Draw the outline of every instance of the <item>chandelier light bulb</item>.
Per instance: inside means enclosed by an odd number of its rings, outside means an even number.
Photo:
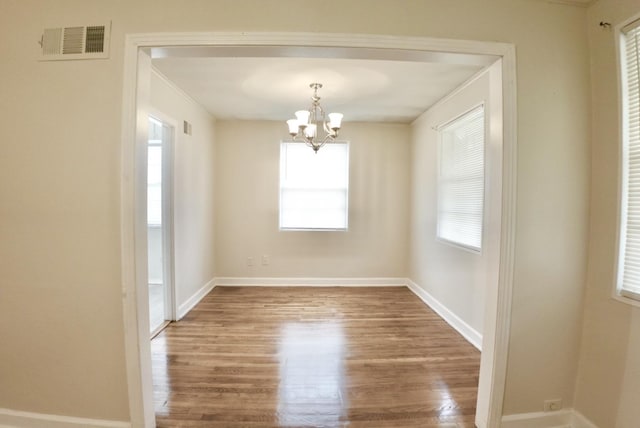
[[[298,120],[296,119],[290,119],[286,121],[289,129],[289,133],[293,136],[297,135],[299,129]]]
[[[329,121],[329,127],[330,129],[335,130],[340,129],[343,116],[343,114],[339,113],[330,113],[329,115],[328,113]]]
[[[304,126],[310,123],[309,122],[310,112],[305,110],[300,110],[295,113],[298,123],[299,126]]]

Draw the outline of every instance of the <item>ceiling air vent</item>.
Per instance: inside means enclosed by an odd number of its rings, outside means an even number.
[[[40,44],[42,48],[40,60],[67,60],[108,58],[110,31],[110,24],[105,25],[83,26],[76,26],[56,28],[48,28],[44,30]]]

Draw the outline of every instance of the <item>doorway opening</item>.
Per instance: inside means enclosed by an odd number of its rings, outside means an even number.
[[[148,324],[139,316],[146,312],[140,307],[149,303],[139,299],[147,293],[137,293],[142,287],[148,287],[146,267],[140,264],[147,256],[136,242],[146,230],[144,211],[135,195],[141,193],[144,181],[140,144],[146,144],[146,131],[137,119],[145,112],[152,55],[168,55],[173,48],[178,56],[186,50],[210,49],[212,55],[221,55],[220,50],[227,50],[227,55],[235,49],[254,50],[253,55],[269,57],[287,57],[363,58],[418,61],[434,60],[445,61],[452,56],[477,57],[490,57],[502,70],[500,85],[503,110],[502,181],[502,199],[500,256],[497,262],[498,279],[488,291],[485,306],[485,322],[476,421],[477,427],[498,426],[501,416],[505,385],[514,256],[515,208],[516,99],[515,94],[515,51],[512,45],[505,44],[422,38],[294,33],[262,34],[225,33],[195,34],[150,34],[127,37],[125,56],[123,131],[123,282],[129,298],[124,301],[126,345],[130,403],[132,423],[137,426],[154,426],[149,346],[141,338],[141,332],[148,329]]]
[[[149,321],[151,338],[157,335],[173,318],[173,273],[172,250],[171,197],[172,167],[171,150],[173,130],[171,125],[149,115],[149,123],[147,157],[147,247],[149,310]]]

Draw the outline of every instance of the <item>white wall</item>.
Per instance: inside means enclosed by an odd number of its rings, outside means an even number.
[[[414,282],[461,319],[481,336],[483,332],[485,301],[487,287],[497,287],[497,263],[499,259],[500,239],[502,132],[491,127],[491,123],[501,123],[502,107],[491,102],[490,74],[488,70],[429,109],[412,124],[412,153],[411,238],[410,277]],[[437,211],[438,135],[436,128],[482,103],[485,107],[485,207],[482,252],[476,253],[436,239]],[[499,72],[499,68],[491,67],[494,72]]]
[[[0,325],[0,408],[118,420],[129,420],[122,312],[121,207],[121,125],[124,35],[151,32],[246,31],[354,33],[436,37],[513,43],[517,48],[518,137],[518,186],[515,278],[505,414],[540,411],[543,399],[572,395],[575,383],[570,362],[578,345],[587,244],[590,114],[586,8],[529,0],[455,0],[445,1],[328,0],[312,4],[291,0],[193,0],[188,3],[171,1],[0,0],[0,93],[0,116],[3,125],[0,143]],[[38,43],[43,27],[100,22],[113,21],[110,60],[37,62]],[[621,2],[599,0],[613,11],[618,3],[631,7],[632,0]],[[603,396],[596,406],[609,406],[615,396]],[[624,314],[612,309],[604,313],[624,320]],[[332,19],[298,19],[309,14]]]
[[[253,121],[218,121],[216,128],[217,155],[216,172],[217,193],[216,230],[217,277],[406,277],[408,246],[409,166],[409,126],[401,124],[378,124],[346,123],[340,137],[350,142],[349,227],[347,232],[280,231],[278,221],[280,141],[288,136],[285,122]],[[269,255],[269,265],[264,267],[261,263],[261,255]],[[254,266],[247,266],[246,257],[254,257]]]
[[[154,71],[151,75],[150,101],[152,112],[174,124],[175,130],[173,173],[174,225],[174,277],[178,308],[183,307],[197,292],[214,278],[215,273],[214,258],[215,236],[214,232],[215,206],[214,170],[215,158],[215,122],[211,115],[202,107],[183,93],[158,73]],[[192,124],[192,135],[188,135],[183,132],[183,119]]]
[[[591,149],[592,157],[591,221],[590,227],[589,264],[580,362],[576,388],[576,408],[600,427],[635,428],[640,420],[640,323],[640,309],[617,301],[612,298],[615,274],[616,240],[620,137],[618,116],[620,105],[617,89],[618,80],[614,31],[602,29],[598,24],[602,21],[610,22],[614,26],[640,13],[640,4],[635,0],[599,0],[589,10],[587,25],[591,55],[593,136]]]

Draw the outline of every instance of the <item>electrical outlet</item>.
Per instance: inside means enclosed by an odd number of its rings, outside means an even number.
[[[254,265],[254,261],[253,257],[247,257],[246,262],[247,266],[252,266]]]
[[[262,255],[262,265],[266,266],[269,265],[269,256],[267,255]]]
[[[550,412],[560,410],[562,409],[562,400],[560,399],[555,399],[551,400],[545,400],[544,403],[544,411],[546,412]]]

